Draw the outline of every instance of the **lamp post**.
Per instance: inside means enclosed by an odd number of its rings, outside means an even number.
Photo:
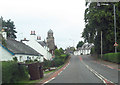
[[[113,5],[114,11],[114,24],[115,36],[115,43],[117,43],[116,30],[116,19],[115,8],[115,4]],[[115,46],[115,53],[117,53],[117,46]]]
[[[117,53],[117,45],[116,45],[117,44],[117,36],[116,36],[116,13],[115,13],[115,4],[113,4],[113,10],[114,10],[114,34],[115,34],[115,53]],[[106,5],[106,4],[100,4],[98,1],[97,6],[100,6],[100,5]],[[108,4],[107,5],[108,5]]]

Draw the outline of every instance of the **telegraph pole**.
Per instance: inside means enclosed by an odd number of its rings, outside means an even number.
[[[102,57],[102,53],[103,55],[102,50],[103,50],[102,45],[102,30],[101,33],[101,59]]]

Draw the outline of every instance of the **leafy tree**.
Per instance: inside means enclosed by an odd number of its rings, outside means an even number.
[[[7,37],[15,39],[16,38],[17,38],[15,34],[16,33],[18,33],[14,30],[16,29],[13,21],[12,22],[10,18],[9,20],[6,21],[4,20],[3,19],[2,26],[7,28],[5,30],[7,33]]]
[[[57,49],[55,49],[54,54],[55,52],[55,56],[60,56],[61,54],[61,52]]]
[[[82,32],[82,37],[84,37],[85,41],[86,42],[90,43],[94,43],[95,46],[95,50],[97,54],[100,54],[100,50],[101,46],[100,48],[101,42],[100,44],[101,38],[101,30],[103,34],[102,38],[103,36],[103,53],[115,52],[114,51],[114,38],[115,40],[114,35],[114,19],[113,8],[113,4],[115,4],[116,8],[116,19],[117,35],[117,40],[119,45],[120,43],[120,21],[119,23],[120,15],[120,3],[116,3],[104,2],[100,2],[98,7],[98,3],[96,2],[92,2],[90,3],[86,3],[87,9],[86,7],[85,14],[85,19],[84,17],[85,23],[85,27],[83,33]],[[118,51],[120,51],[120,46],[118,46]]]
[[[64,54],[64,51],[61,47],[59,50],[61,53],[62,54]]]
[[[81,46],[85,43],[83,41],[79,41],[76,47],[76,48],[83,47]]]

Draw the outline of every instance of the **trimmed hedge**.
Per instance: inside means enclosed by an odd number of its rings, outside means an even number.
[[[103,58],[104,60],[116,63],[120,63],[120,52],[116,53],[108,53],[103,55]]]
[[[2,83],[16,83],[21,80],[28,79],[28,71],[26,67],[22,65],[20,65],[16,62],[10,61],[6,62],[2,62]]]

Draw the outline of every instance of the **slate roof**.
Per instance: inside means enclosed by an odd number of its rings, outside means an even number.
[[[47,46],[46,42],[45,41],[42,41],[38,42],[42,47]]]
[[[6,41],[8,50],[9,50],[15,54],[23,54],[30,55],[34,55],[38,56],[38,55],[42,56],[42,55],[30,47],[21,42],[17,41],[13,39],[7,39]]]

